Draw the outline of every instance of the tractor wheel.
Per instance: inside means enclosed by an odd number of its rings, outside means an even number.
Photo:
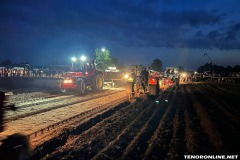
[[[83,79],[79,79],[81,80],[78,80],[76,88],[76,93],[80,95],[84,95],[86,92],[86,85]]]
[[[104,86],[103,79],[102,75],[98,74],[99,75],[94,76],[92,80],[92,89],[98,91],[103,89],[103,84]]]

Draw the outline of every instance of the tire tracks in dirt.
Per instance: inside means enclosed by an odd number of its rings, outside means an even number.
[[[137,149],[140,154],[142,152],[141,151],[146,149],[147,144],[146,144],[148,139],[150,139],[152,134],[155,130],[157,125],[156,124],[157,120],[155,119],[163,117],[160,115],[165,112],[166,108],[165,102],[161,100],[159,104],[153,101],[151,104],[148,108],[148,110],[152,112],[150,115],[144,114],[139,115],[139,117],[135,119],[133,123],[122,132],[120,137],[114,140],[111,144],[99,152],[93,159],[101,159],[105,157],[112,159],[117,159],[121,157],[120,159],[127,159],[131,158],[126,154],[128,154],[133,151],[136,146],[141,146]],[[157,98],[157,100],[162,99],[167,99],[168,96],[170,91],[168,91],[159,96],[162,98]]]
[[[216,106],[215,110],[220,116],[221,117],[226,117],[227,122],[230,123],[226,126],[233,127],[231,126],[239,127],[240,118],[238,114],[236,113],[239,113],[239,110],[237,102],[236,103],[235,99],[240,99],[240,97],[235,97],[234,99],[230,96],[232,95],[225,94],[225,93],[218,90],[214,87],[211,85],[200,85],[199,88],[203,94],[208,95],[208,99]]]
[[[9,117],[7,113],[5,118],[4,123],[6,123],[10,121],[13,121],[18,119],[23,118],[30,116],[31,116],[56,109],[64,107],[75,104],[81,103],[87,101],[88,101],[94,98],[95,99],[101,97],[103,97],[121,92],[122,91],[110,91],[108,92],[102,92],[98,94],[89,95],[85,97],[79,97],[72,95],[67,96],[58,98],[58,96],[56,100],[56,97],[52,99],[45,99],[44,101],[40,102],[35,102],[33,106],[29,105],[23,106],[16,110],[14,114],[16,114],[15,116],[11,116]],[[24,109],[28,108],[25,110]],[[24,111],[22,111],[23,109]]]
[[[185,136],[186,150],[185,154],[214,154],[215,152],[215,150],[212,144],[211,143],[207,133],[205,131],[201,124],[201,120],[194,105],[196,102],[192,99],[191,95],[194,94],[189,90],[187,89],[189,85],[184,85],[182,89],[182,95],[184,102],[184,106],[185,106],[184,110],[185,116],[185,126],[186,124],[185,131]]]
[[[239,135],[236,127],[231,128],[234,122],[230,119],[231,114],[230,97],[221,89],[216,89],[211,82],[206,84],[191,84],[181,85],[178,87],[174,87],[168,90],[169,95],[165,93],[161,94],[158,99],[154,100],[145,99],[130,105],[124,105],[113,111],[105,114],[100,114],[95,118],[88,120],[83,124],[76,126],[72,129],[68,129],[59,136],[50,141],[50,142],[38,147],[37,159],[115,159],[184,159],[184,155],[195,155],[238,154],[239,148]],[[221,95],[218,101],[216,95]],[[223,86],[217,84],[220,88]],[[228,98],[228,102],[224,101]]]
[[[73,141],[75,141],[85,145],[84,141],[87,144],[92,141],[89,141],[90,139],[93,140],[96,136],[101,134],[101,132],[88,132],[89,129],[97,124],[107,119],[113,115],[117,112],[117,113],[124,108],[129,105],[129,102],[125,102],[121,104],[120,104],[109,110],[101,114],[94,116],[91,118],[82,123],[77,126],[70,127],[69,129],[65,129],[62,133],[41,145],[35,148],[34,152],[30,159],[34,160],[35,159],[43,159],[41,158],[47,159],[52,153],[57,158],[59,153],[57,151],[62,151],[61,156],[65,154],[71,153],[68,151],[69,152],[64,152],[61,148],[61,146],[63,146],[68,143],[69,139],[71,143]],[[43,157],[47,155],[49,155],[47,157]]]
[[[173,145],[177,146],[175,137],[179,137],[176,134],[174,127],[173,121],[174,121],[176,113],[179,108],[179,98],[181,94],[179,91],[179,87],[178,87],[174,89],[174,90],[171,97],[170,97],[168,102],[170,102],[167,107],[167,109],[164,113],[164,114],[160,120],[157,127],[150,140],[148,144],[148,147],[144,154],[142,158],[145,159],[155,159],[158,157],[166,158],[171,155],[170,154],[171,150],[170,149],[170,144],[171,146]]]
[[[239,121],[240,123],[239,115],[231,114],[229,112],[228,108],[231,108],[227,105],[223,99],[224,98],[220,98],[217,102],[218,97],[215,95],[220,95],[222,94],[218,92],[216,93],[214,88],[204,85],[199,85],[201,86],[197,86],[198,92],[198,94],[203,94],[199,98],[201,104],[205,103],[209,104],[207,108],[205,105],[206,110],[210,116],[212,114],[211,119],[213,124],[216,128],[222,138],[225,147],[227,147],[225,150],[229,153],[238,153],[238,147],[240,143],[240,139],[238,135],[240,135],[240,128]],[[221,121],[218,120],[222,119],[221,120]]]
[[[208,91],[210,93],[214,92],[215,100],[216,98],[220,101],[222,102],[220,103],[225,105],[227,111],[232,115],[232,114],[239,113],[240,110],[239,105],[240,94],[236,94],[236,90],[238,90],[240,93],[240,88],[238,84],[237,86],[236,84],[235,92],[231,93],[227,92],[232,89],[229,89],[231,88],[229,84],[227,85],[226,83],[226,88],[229,88],[228,90],[224,89],[218,89],[221,87],[219,87],[220,85],[213,84],[207,85],[209,86],[204,85],[205,87]],[[217,95],[218,97],[215,96]]]
[[[239,97],[240,93],[240,84],[236,84],[222,83],[217,84],[215,83],[211,83],[211,85],[212,87],[221,91],[225,93],[233,95],[238,95]]]
[[[50,157],[64,157],[67,159],[91,159],[100,150],[117,138],[123,129],[124,130],[139,114],[139,110],[140,112],[144,112],[147,110],[148,102],[142,102],[145,104],[134,106],[135,105],[126,106],[120,110],[115,114],[112,115],[103,121],[92,128],[81,134],[79,131],[79,133],[69,137],[71,140],[63,146],[58,148],[60,148],[61,152],[56,151],[60,149],[58,149],[50,155],[45,158],[47,159]],[[79,147],[72,149],[71,146],[75,146],[77,145]],[[151,112],[147,113],[151,115]],[[129,114],[131,115],[129,118]],[[101,137],[105,137],[104,139]]]
[[[63,157],[69,159],[90,159],[97,154],[107,146],[113,142],[118,139],[121,145],[122,141],[121,134],[124,138],[124,135],[130,135],[130,138],[133,139],[135,134],[138,133],[139,130],[153,113],[156,109],[153,107],[149,107],[150,103],[152,103],[152,100],[144,100],[143,103],[146,108],[140,113],[139,107],[126,107],[123,109],[125,114],[113,115],[99,124],[95,126],[85,133],[78,135],[78,138],[71,140],[70,144],[66,144],[66,145],[60,148],[60,152],[52,152],[51,156],[47,156],[46,159],[53,157]],[[87,137],[86,141],[80,141],[79,139],[84,136]],[[78,147],[73,149],[69,148],[69,146],[76,146],[76,143]],[[125,139],[123,143],[129,144],[129,140],[125,141]],[[137,113],[133,114],[130,112],[131,110]],[[61,148],[67,148],[67,150],[61,150]],[[125,147],[118,149],[119,150],[123,150]],[[97,135],[95,136],[88,136],[90,135]],[[140,120],[134,120],[138,118]],[[93,134],[97,132],[99,134]],[[131,122],[133,122],[132,124],[131,126]],[[110,121],[111,123],[107,122]],[[145,116],[145,121],[144,119]]]
[[[222,118],[219,116],[217,111],[218,109],[209,99],[207,94],[203,94],[201,89],[197,85],[193,85],[187,88],[193,92],[190,96],[193,102],[194,102],[194,106],[200,120],[201,125],[204,130],[208,135],[211,143],[215,148],[216,153],[219,154],[223,154],[232,153],[232,152],[229,151],[233,151],[234,154],[235,153],[237,149],[231,146],[228,139],[227,139],[226,135],[228,135],[228,130],[227,130],[222,126],[220,121],[218,120]]]
[[[184,110],[185,110],[184,102],[182,101],[181,101],[177,107],[175,116],[173,120],[173,135],[171,141],[169,145],[169,151],[167,154],[167,159],[181,159],[183,155],[184,154],[186,153],[185,136],[185,129],[186,125],[185,120],[185,114]],[[184,97],[183,92],[183,88],[181,85],[179,88],[180,96]]]

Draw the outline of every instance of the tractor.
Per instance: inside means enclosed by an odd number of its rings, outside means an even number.
[[[95,66],[94,60],[86,61],[86,58],[81,57],[82,61],[79,62],[74,65],[72,65],[72,71],[71,71],[65,75],[60,85],[61,91],[64,92],[69,91],[73,91],[78,94],[80,95],[84,95],[86,93],[86,89],[89,88],[93,89],[91,90],[99,91],[103,89],[104,82],[103,77],[103,72],[96,69],[96,64]]]
[[[127,83],[126,90],[129,97],[129,99],[134,96],[140,97],[138,96],[141,94],[145,94],[149,96],[153,96],[155,97],[159,95],[160,89],[160,82],[162,74],[160,72],[152,70],[146,67],[144,67],[141,65],[134,65],[136,66],[132,66],[131,74],[130,75],[126,75]]]

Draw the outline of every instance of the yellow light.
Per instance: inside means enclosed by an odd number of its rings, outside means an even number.
[[[128,79],[129,77],[128,73],[127,75],[126,73],[124,76],[125,79]]]
[[[183,72],[182,77],[186,77],[186,74],[184,73]]]
[[[65,81],[64,79],[64,83],[72,83],[74,82],[70,79],[66,79]]]
[[[131,77],[127,79],[130,81],[133,81],[133,78]]]

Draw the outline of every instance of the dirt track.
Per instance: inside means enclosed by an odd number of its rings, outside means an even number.
[[[126,159],[182,159],[185,154],[202,154],[206,155],[219,154],[236,154],[240,153],[240,118],[239,113],[240,86],[233,84],[189,84],[176,87],[170,88],[163,93],[156,99],[138,99],[134,104],[124,103],[119,105],[117,110],[111,111],[95,117],[84,123],[67,128],[58,136],[38,147],[33,151],[32,159]]]

